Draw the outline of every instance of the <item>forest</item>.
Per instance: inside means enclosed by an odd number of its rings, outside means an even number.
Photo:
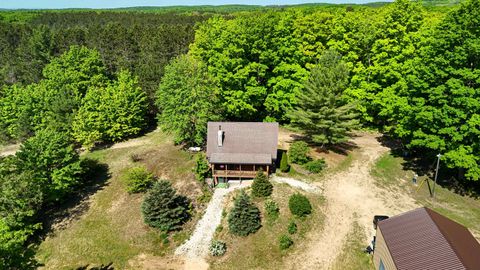
[[[41,226],[39,216],[47,208],[54,206],[79,187],[93,165],[79,156],[78,149],[90,150],[100,145],[131,138],[157,126],[175,135],[175,142],[187,146],[204,145],[207,122],[212,120],[257,121],[275,121],[303,132],[312,143],[328,148],[345,142],[352,131],[362,128],[378,130],[400,143],[408,155],[432,161],[438,153],[442,154],[442,162],[452,177],[468,186],[480,179],[480,32],[480,0],[468,0],[457,5],[437,7],[406,0],[397,0],[390,4],[374,6],[328,5],[250,9],[235,7],[217,12],[203,11],[146,12],[139,9],[116,11],[66,11],[44,12],[0,11],[0,140],[2,144],[23,143],[16,156],[0,158],[0,269],[12,267],[24,268],[29,264],[25,247]]]

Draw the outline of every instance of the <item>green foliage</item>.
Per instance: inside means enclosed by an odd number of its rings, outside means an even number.
[[[222,241],[218,240],[213,240],[209,248],[210,254],[213,256],[222,256],[226,253],[227,249],[226,243]]]
[[[298,193],[291,195],[289,199],[289,208],[292,214],[299,217],[303,217],[309,215],[312,211],[312,207],[307,197],[299,193]]]
[[[293,13],[260,12],[258,13],[247,13],[230,20],[218,16],[212,18],[198,28],[195,37],[195,41],[190,50],[191,54],[199,58],[209,66],[209,71],[219,81],[221,89],[221,102],[226,111],[227,118],[250,120],[264,119],[270,121],[276,120],[281,121],[286,120],[284,115],[294,101],[296,93],[301,91],[303,80],[308,74],[302,63],[302,53],[297,48],[301,45],[294,35],[294,18]]]
[[[280,164],[280,170],[283,172],[288,172],[290,168],[289,167],[288,160],[289,162],[288,157],[288,155],[286,151],[284,152],[282,152],[282,154]]]
[[[228,220],[229,230],[232,234],[240,236],[246,236],[257,231],[261,226],[260,210],[251,202],[249,197],[244,191],[240,191],[242,192],[235,198],[234,205],[230,212],[228,216]]]
[[[73,191],[76,186],[80,183],[82,174],[84,172],[80,162],[78,153],[76,152],[70,139],[65,133],[56,131],[51,129],[45,129],[37,132],[35,136],[29,139],[22,145],[17,153],[17,166],[19,171],[26,172],[31,172],[36,181],[40,184],[46,202],[51,202],[61,199],[67,194]]]
[[[258,170],[252,184],[252,195],[255,197],[267,197],[271,195],[273,191],[273,186],[268,179],[267,175],[261,169],[259,170]]]
[[[346,102],[343,97],[343,92],[347,88],[349,80],[349,74],[347,66],[341,59],[340,55],[333,51],[326,51],[320,58],[318,63],[312,70],[309,78],[305,85],[305,90],[297,94],[296,100],[297,104],[289,113],[288,115],[291,120],[291,125],[300,129],[314,142],[323,145],[331,145],[346,142],[349,138],[349,132],[358,127],[358,123],[357,116],[354,112],[355,106]]]
[[[326,163],[324,159],[322,158],[320,159],[318,159],[310,161],[305,164],[304,163],[304,168],[308,170],[309,172],[314,173],[318,173],[322,171],[322,170],[326,168]]]
[[[279,208],[278,204],[274,201],[269,199],[265,201],[265,205],[264,205],[266,216],[269,221],[275,221],[279,216]]]
[[[156,104],[159,110],[158,118],[160,126],[165,130],[173,133],[175,137],[175,142],[179,144],[184,143],[190,146],[199,145],[203,144],[206,136],[207,122],[211,120],[216,120],[220,118],[217,100],[218,90],[217,82],[208,74],[206,65],[199,61],[188,55],[183,55],[174,59],[165,69],[165,74],[161,81],[159,88],[156,94]]]
[[[480,180],[480,159],[478,155],[480,148],[479,140],[480,132],[480,93],[479,88],[480,72],[480,65],[478,59],[478,46],[472,44],[480,44],[480,35],[478,31],[480,11],[480,0],[471,0],[462,3],[448,14],[433,30],[426,33],[422,45],[422,49],[418,51],[415,58],[405,64],[405,74],[399,82],[393,85],[389,95],[383,97],[385,104],[380,113],[388,117],[388,122],[393,134],[404,141],[408,148],[416,150],[432,160],[438,152],[444,154],[442,161],[447,167],[457,169],[459,179]]]
[[[288,235],[284,234],[279,237],[279,244],[280,250],[285,250],[292,246],[293,245],[293,241]]]
[[[163,231],[168,232],[181,229],[182,225],[190,218],[189,209],[189,202],[187,198],[181,195],[178,195],[175,190],[168,181],[162,180],[154,184],[152,188],[146,196],[141,207],[145,223],[152,227],[157,228]]]
[[[135,167],[129,169],[122,177],[127,186],[127,193],[135,193],[144,192],[148,190],[152,186],[154,182],[154,176],[143,167]]]
[[[288,230],[288,233],[293,235],[294,234],[297,232],[297,225],[292,219],[289,223],[287,230]]]
[[[205,178],[210,177],[211,177],[211,172],[208,161],[207,162],[206,156],[202,153],[195,156],[195,165],[194,172],[197,180],[203,182],[204,182]]]
[[[303,164],[309,161],[310,159],[308,155],[309,149],[308,145],[306,142],[300,141],[296,141],[292,143],[290,147],[288,156],[290,161],[293,163],[299,164]]]
[[[92,87],[88,89],[73,123],[73,135],[77,141],[88,148],[92,147],[99,142],[114,142],[139,133],[145,126],[145,120],[147,108],[147,101],[145,93],[138,86],[138,79],[132,76],[131,72],[123,71],[118,74],[118,79],[114,82],[102,87]]]

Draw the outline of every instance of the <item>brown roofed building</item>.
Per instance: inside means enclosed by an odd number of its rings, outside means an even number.
[[[420,208],[405,213],[379,222],[377,227],[376,240],[374,254],[374,262],[376,269],[393,270],[415,270],[419,269],[426,270],[476,270],[480,269],[480,245],[467,228],[451,220],[428,208]]]
[[[267,175],[271,172],[277,158],[278,132],[278,123],[250,122],[209,122],[207,133],[207,158],[211,166],[215,183],[224,182],[230,179],[250,179],[254,177],[257,170],[262,169]]]

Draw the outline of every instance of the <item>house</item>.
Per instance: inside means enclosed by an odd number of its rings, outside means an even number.
[[[374,258],[375,269],[384,270],[440,270],[453,269],[458,270],[462,269],[467,270],[480,269],[480,245],[467,228],[436,212],[428,208],[420,208],[380,221],[377,225],[376,237],[373,260]]]
[[[278,132],[278,123],[252,122],[209,122],[207,133],[207,145],[206,154],[211,168],[214,181],[215,184],[225,182],[229,180],[235,180],[250,179],[254,178],[258,170],[263,170],[266,174],[270,174],[274,168],[274,165],[277,158]]]

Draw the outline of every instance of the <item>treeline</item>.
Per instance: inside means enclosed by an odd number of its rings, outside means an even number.
[[[381,8],[355,7],[330,7],[314,9],[291,9],[280,11],[254,12],[238,14],[232,19],[216,16],[201,24],[195,34],[195,40],[190,49],[189,56],[173,62],[168,76],[163,77],[158,94],[161,126],[177,133],[179,139],[195,145],[204,132],[204,123],[220,114],[223,119],[247,121],[278,121],[284,124],[292,124],[302,129],[313,141],[326,146],[342,141],[356,125],[354,117],[365,126],[378,128],[401,141],[407,151],[423,158],[434,159],[437,153],[443,153],[442,162],[449,168],[457,171],[459,180],[480,180],[480,126],[478,121],[480,113],[479,67],[480,21],[480,0],[469,0],[456,7],[447,9],[427,9],[419,3],[406,0],[399,0]],[[203,97],[196,95],[196,99],[172,106],[177,96],[190,96],[189,92],[197,92],[202,89],[210,89]],[[192,80],[182,80],[186,67],[183,61],[189,61],[197,71],[188,75]],[[323,57],[334,59],[338,53],[342,60],[336,65],[324,64]],[[345,72],[343,66],[347,68],[347,83],[343,80]],[[329,98],[322,98],[307,95],[321,95]],[[198,110],[189,110],[194,105]],[[331,71],[312,72],[326,69]],[[176,78],[173,84],[169,78]]]
[[[18,22],[9,22],[14,19],[0,21],[0,83],[9,85],[19,83],[23,85],[38,82],[42,77],[42,69],[52,58],[60,55],[73,45],[84,46],[95,49],[99,52],[106,67],[108,75],[112,75],[123,69],[128,70],[138,77],[140,86],[152,97],[151,93],[155,91],[162,76],[164,67],[172,57],[187,52],[189,44],[193,41],[195,24],[204,20],[209,16],[200,14],[186,15],[169,13],[159,14],[124,12],[99,12],[93,11],[71,12],[42,12]]]

